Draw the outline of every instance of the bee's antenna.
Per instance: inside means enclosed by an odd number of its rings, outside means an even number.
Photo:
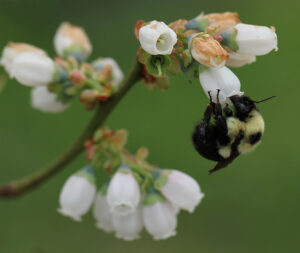
[[[276,97],[277,96],[271,96],[271,97],[258,101],[254,101],[255,103],[259,103],[264,102],[268,100]]]

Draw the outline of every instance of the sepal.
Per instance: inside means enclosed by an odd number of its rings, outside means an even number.
[[[160,76],[165,76],[167,75],[167,71],[171,63],[171,60],[169,56],[165,55],[151,55],[147,58],[146,65],[147,71],[152,75],[162,77]]]
[[[222,37],[221,44],[225,47],[233,51],[237,51],[239,48],[239,47],[236,41],[237,34],[237,30],[233,27],[221,33],[220,36]]]
[[[186,29],[191,30],[195,30],[200,32],[204,32],[205,30],[209,25],[209,20],[206,18],[205,17],[203,13],[200,14],[200,15],[195,18],[188,21],[185,25]]]
[[[166,200],[164,196],[158,191],[153,187],[149,187],[149,188],[143,202],[143,205],[146,206],[153,205],[158,202],[164,202]]]

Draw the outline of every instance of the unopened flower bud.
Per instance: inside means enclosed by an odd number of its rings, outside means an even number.
[[[38,110],[49,113],[54,113],[61,112],[68,108],[69,104],[65,104],[57,100],[56,94],[49,91],[47,87],[48,86],[40,86],[32,89],[31,96],[31,103],[32,107]]]
[[[101,192],[99,192],[96,196],[96,197],[93,210],[93,214],[97,222],[96,226],[106,232],[109,233],[113,231],[112,216],[109,205],[108,206],[106,195]]]
[[[177,222],[176,211],[173,206],[158,193],[149,193],[146,197],[143,209],[143,220],[146,231],[153,236],[154,240],[163,240],[176,235],[176,230]]]
[[[229,55],[229,57],[226,62],[226,66],[233,67],[241,67],[247,64],[250,64],[256,61],[256,57],[252,55],[246,55],[233,52],[230,52]]]
[[[11,71],[11,76],[16,78],[21,84],[28,86],[32,86],[47,85],[47,84],[59,81],[60,77],[60,71],[59,67],[55,64],[53,60],[45,55],[39,54],[32,52],[26,52],[17,56],[14,60]]]
[[[219,100],[220,104],[229,103],[228,98],[234,95],[243,95],[243,92],[240,91],[240,82],[236,75],[228,68],[224,66],[225,67],[219,68],[210,68],[205,70],[201,72],[199,76],[200,82],[205,93],[209,98],[209,92],[213,102],[217,102]],[[218,90],[219,90],[219,94],[217,99]]]
[[[109,67],[111,70],[112,80],[113,84],[114,92],[118,91],[119,88],[122,81],[124,77],[124,75],[121,69],[116,61],[112,58],[100,58],[91,63],[95,70],[100,71],[105,68]]]
[[[2,53],[2,57],[0,61],[0,64],[4,66],[5,70],[11,75],[12,67],[14,59],[19,55],[26,52],[31,52],[39,55],[46,56],[46,54],[43,50],[31,45],[24,43],[13,43],[11,42],[4,48]]]
[[[177,34],[177,32],[181,32],[185,30],[185,26],[188,21],[184,19],[180,19],[176,21],[175,21],[170,24],[169,23],[169,27],[175,31]]]
[[[112,213],[119,215],[127,215],[133,213],[136,209],[140,201],[141,197],[139,185],[129,169],[121,167],[115,174],[109,184],[107,192],[107,199]]]
[[[80,95],[79,97],[80,101],[80,102],[85,103],[92,103],[96,101],[98,95],[99,95],[98,91],[97,91],[93,89],[86,89],[88,90],[83,90]]]
[[[57,56],[53,58],[55,59],[54,60],[56,63],[57,64],[62,68],[66,70],[70,70],[71,67],[69,62],[68,61]]]
[[[237,24],[234,28],[224,31],[221,35],[223,39],[221,43],[237,53],[241,54],[258,56],[260,55],[264,55],[268,53],[274,49],[277,51],[278,50],[277,45],[277,36],[273,27],[269,28],[265,26],[260,26],[245,24]]]
[[[86,76],[82,72],[78,70],[75,70],[71,72],[69,76],[70,76],[70,79],[73,85],[81,87],[80,86],[84,85],[86,78]]]
[[[163,22],[159,22],[154,20],[155,21],[152,21],[148,24],[140,28],[139,33],[139,38],[141,45],[142,48],[148,53],[152,55],[168,55],[172,53],[173,48],[177,41],[177,36],[175,32]]]
[[[227,52],[223,48],[217,40],[216,40],[211,36],[207,34],[203,35],[196,35],[196,36],[192,38],[191,45],[191,53],[194,59],[200,63],[205,65],[209,67],[220,67],[224,66],[226,61],[229,56]]]
[[[224,13],[214,13],[206,15],[205,16],[202,12],[200,15],[193,19],[188,21],[189,22],[185,25],[188,30],[196,30],[202,32],[208,32],[211,30],[215,30],[218,32],[222,32],[235,25],[239,23],[240,21],[237,13],[230,12],[226,12]]]
[[[163,184],[158,187],[162,193],[173,205],[177,207],[188,211],[193,212],[196,207],[201,201],[205,194],[202,193],[198,184],[193,178],[186,174],[180,171],[176,170],[163,170],[161,176],[166,177],[166,180],[162,180]]]
[[[54,40],[54,44],[57,54],[62,57],[66,58],[70,56],[75,57],[79,61],[83,61],[91,54],[92,48],[91,44],[88,37],[85,32],[82,28],[68,23],[62,23],[59,27],[56,33]]]
[[[222,32],[234,26],[239,23],[240,23],[240,21],[238,17],[238,13],[230,12],[227,12],[223,13],[214,13],[206,15],[203,16],[203,18],[207,19],[209,24],[205,31],[207,31],[214,28],[215,27],[216,28],[218,33],[221,32]]]
[[[96,189],[94,173],[91,167],[88,166],[74,174],[70,177],[68,179],[64,185],[62,190],[60,194],[59,203],[60,201],[60,208],[57,210],[62,214],[70,217],[76,221],[81,221],[81,217],[88,212],[93,202],[96,193]]]
[[[145,21],[143,20],[138,20],[136,23],[135,27],[134,28],[134,33],[137,39],[139,39],[139,31],[141,27],[145,24]]]
[[[126,216],[121,216],[116,214],[112,214],[112,219],[113,227],[116,233],[116,237],[127,241],[131,241],[139,238],[140,236],[139,235],[142,230],[143,226],[142,212],[142,208],[141,207],[137,207],[136,211]]]

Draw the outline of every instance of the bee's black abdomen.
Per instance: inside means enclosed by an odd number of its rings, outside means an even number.
[[[192,137],[195,149],[197,150],[200,155],[207,159],[215,161],[222,161],[225,159],[219,155],[218,150],[218,145],[216,139],[216,135],[214,126],[210,125],[209,125],[205,122],[202,121],[201,123],[197,125],[194,132]]]

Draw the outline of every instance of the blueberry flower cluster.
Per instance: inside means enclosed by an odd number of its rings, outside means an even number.
[[[138,239],[143,227],[155,240],[166,239],[176,234],[177,216],[181,209],[186,211],[193,212],[204,196],[197,182],[192,178],[186,174],[177,170],[163,169],[159,168],[148,163],[146,160],[148,152],[145,148],[140,148],[135,155],[129,154],[124,148],[128,133],[124,130],[114,131],[107,128],[99,128],[91,139],[86,142],[86,155],[89,165],[72,175],[66,182],[60,194],[60,208],[57,210],[64,215],[72,218],[77,221],[93,207],[93,214],[96,220],[96,226],[100,229],[106,232],[114,232],[117,238],[128,240]],[[97,194],[95,170],[104,169],[107,174],[107,182],[100,186]]]
[[[147,22],[141,21],[137,22],[135,29],[135,33],[140,42],[141,47],[138,53],[138,59],[144,66],[144,73],[146,84],[151,88],[157,87],[163,89],[168,88],[168,74],[176,75],[184,72],[190,81],[198,77],[206,95],[210,92],[213,101],[216,102],[217,90],[220,90],[219,95],[220,104],[229,103],[228,97],[235,95],[239,96],[244,94],[240,90],[241,85],[239,80],[236,76],[228,67],[240,67],[255,62],[257,56],[268,54],[273,49],[277,50],[277,38],[274,27],[259,26],[240,23],[237,13],[226,12],[224,13],[215,13],[206,15],[202,14],[190,20],[180,19],[168,25],[163,22],[155,21]]]
[[[54,45],[58,57],[51,59],[44,50],[25,43],[9,43],[3,50],[1,60],[1,64],[5,69],[11,78],[15,78],[21,84],[32,87],[31,100],[32,107],[45,112],[60,112],[68,108],[72,99],[77,95],[87,109],[92,109],[98,101],[105,101],[118,91],[121,82],[123,78],[123,74],[116,61],[111,58],[100,58],[90,63],[85,62],[92,51],[92,46],[87,35],[83,29],[77,26],[67,23],[63,23],[59,27],[54,38]]]
[[[19,83],[32,88],[31,101],[33,107],[44,112],[60,112],[68,108],[73,98],[77,96],[87,109],[92,109],[101,102],[100,114],[96,113],[91,122],[78,140],[67,153],[45,168],[41,173],[1,188],[0,194],[12,195],[29,189],[57,171],[64,165],[77,156],[84,142],[87,165],[69,177],[61,190],[58,212],[79,222],[85,214],[92,210],[98,228],[106,232],[113,232],[117,238],[128,240],[138,239],[143,228],[156,240],[166,239],[176,234],[177,217],[181,209],[192,213],[204,197],[197,182],[190,176],[180,171],[172,169],[163,169],[147,162],[148,150],[142,146],[133,156],[124,148],[127,141],[127,131],[123,129],[116,131],[102,126],[108,115],[133,84],[142,79],[148,88],[166,90],[169,85],[169,75],[185,74],[189,81],[199,79],[205,93],[214,102],[230,105],[229,97],[243,95],[239,78],[227,67],[241,67],[256,61],[256,57],[277,50],[277,38],[274,27],[257,26],[241,23],[236,13],[227,12],[218,14],[200,15],[190,20],[180,19],[168,25],[155,20],[150,22],[138,21],[135,27],[135,34],[141,45],[137,52],[137,63],[121,86],[123,74],[116,61],[111,58],[99,58],[89,63],[86,61],[92,52],[92,46],[84,30],[77,26],[66,23],[60,25],[54,37],[54,44],[57,55],[54,59],[50,58],[44,50],[25,43],[9,43],[3,50],[0,62],[10,77],[16,79]],[[250,136],[261,137],[262,131]],[[117,99],[109,99],[119,91]]]

